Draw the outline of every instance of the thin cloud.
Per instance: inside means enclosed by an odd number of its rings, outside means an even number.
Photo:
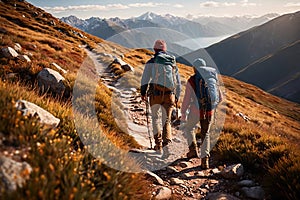
[[[164,5],[167,5],[163,3],[157,3],[149,2],[147,3],[139,3],[129,4],[128,7],[156,7]]]
[[[243,0],[237,3],[227,2],[205,1],[207,2],[200,3],[200,7],[227,7],[240,6],[247,7],[251,6],[255,6],[257,5],[256,3],[252,3],[247,0]]]
[[[300,2],[298,3],[291,2],[286,4],[285,3],[284,7],[300,7]]]
[[[173,6],[173,7],[178,8],[183,8],[184,6],[180,4],[176,4],[174,5]]]
[[[224,2],[223,3],[214,1],[205,1],[207,2],[200,3],[200,7],[222,7],[226,6],[224,7],[236,6],[236,3]]]
[[[256,5],[258,4],[254,3],[251,3],[247,0],[242,0],[241,3],[243,7],[257,6]]]
[[[102,5],[80,5],[76,6],[56,7],[44,7],[45,10],[52,12],[57,12],[74,11],[84,11],[99,10],[103,11],[104,10],[114,9],[117,10],[130,8],[128,6],[120,4],[109,4],[104,6]]]
[[[69,6],[63,7],[59,6],[55,7],[44,7],[44,9],[50,12],[56,13],[70,11],[92,11],[96,10],[100,11],[111,10],[122,10],[131,8],[144,7],[152,7],[150,8],[161,6],[167,4],[161,3],[157,3],[149,2],[147,3],[137,3],[125,5],[126,4],[116,4],[98,5],[87,5]]]
[[[221,3],[213,1],[205,1],[207,2],[200,3],[200,7],[219,7]]]

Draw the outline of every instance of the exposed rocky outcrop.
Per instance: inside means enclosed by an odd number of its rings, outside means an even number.
[[[225,178],[228,179],[237,179],[241,177],[244,173],[244,168],[242,164],[233,164],[235,165],[231,165],[223,169],[220,174]]]
[[[134,68],[130,65],[122,60],[123,59],[117,58],[115,58],[114,61],[114,63],[120,64],[122,69],[126,71],[134,71]]]
[[[53,62],[53,63],[50,64],[55,67],[58,71],[60,71],[65,74],[67,73],[67,70],[63,69],[62,67],[57,64]]]
[[[13,48],[9,47],[5,47],[1,49],[1,52],[3,56],[9,59],[17,58],[19,55]]]
[[[45,68],[40,72],[38,73],[37,77],[38,85],[41,91],[44,92],[50,91],[56,94],[62,95],[65,91],[66,89],[66,85],[65,87],[64,82],[65,78],[58,72],[49,68]]]
[[[9,191],[13,191],[17,189],[17,187],[23,187],[23,186],[28,178],[29,179],[30,174],[32,171],[32,167],[26,162],[17,162],[9,158],[4,156],[0,156],[0,179],[3,184],[3,186],[1,183],[0,187],[4,186],[5,189]],[[1,192],[1,187],[0,190]]]
[[[16,108],[21,111],[22,111],[23,115],[39,116],[40,122],[42,124],[48,125],[52,127],[57,127],[60,121],[61,120],[55,117],[50,113],[42,108],[30,102],[23,100],[18,100],[16,103]]]

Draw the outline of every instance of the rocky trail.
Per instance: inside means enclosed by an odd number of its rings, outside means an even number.
[[[169,148],[171,153],[169,157],[165,158],[151,150],[149,136],[147,127],[146,110],[146,104],[142,101],[140,96],[136,89],[121,85],[114,75],[110,72],[108,68],[99,61],[99,54],[92,51],[88,51],[89,57],[93,60],[102,81],[109,88],[113,91],[113,101],[117,101],[121,103],[123,114],[126,119],[126,128],[125,132],[134,137],[135,139],[143,148],[139,149],[132,149],[130,153],[140,164],[146,173],[146,177],[152,183],[150,187],[153,199],[246,199],[264,199],[264,192],[261,186],[251,179],[251,175],[245,173],[242,164],[235,164],[228,166],[216,166],[213,155],[210,159],[211,168],[206,170],[201,169],[201,158],[186,159],[186,154],[188,151],[188,145],[181,130],[178,127],[172,126],[173,136],[173,140]],[[151,136],[152,144],[154,147],[154,140]],[[149,125],[151,128],[151,115],[150,117]],[[118,120],[118,116],[114,117]]]

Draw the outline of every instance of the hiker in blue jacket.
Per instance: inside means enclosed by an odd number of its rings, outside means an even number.
[[[147,101],[149,95],[151,109],[153,133],[155,141],[155,145],[154,149],[160,153],[168,154],[168,148],[162,148],[169,144],[172,139],[171,124],[171,116],[174,106],[180,95],[181,88],[180,79],[176,62],[175,57],[167,53],[167,46],[165,41],[161,40],[157,40],[154,45],[154,49],[155,53],[153,57],[146,63],[142,77],[141,84],[141,92],[142,100]],[[161,122],[163,127],[162,132],[160,127],[159,118],[159,112],[161,109],[162,117]]]

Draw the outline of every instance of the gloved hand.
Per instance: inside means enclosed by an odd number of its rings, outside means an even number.
[[[186,115],[182,113],[181,115],[181,119],[180,120],[184,122],[186,121]]]
[[[147,96],[145,95],[143,96],[141,96],[142,101],[147,101]]]

